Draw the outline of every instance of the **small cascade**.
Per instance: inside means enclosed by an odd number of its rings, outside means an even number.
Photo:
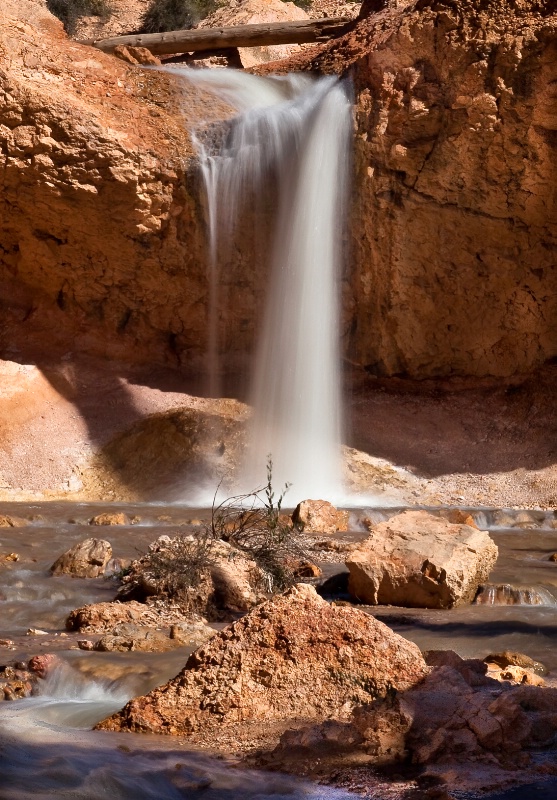
[[[251,394],[253,414],[249,438],[249,448],[239,489],[249,491],[264,481],[268,456],[272,457],[274,486],[293,484],[288,503],[309,497],[323,497],[332,501],[342,499],[339,325],[339,269],[342,239],[351,118],[349,100],[343,84],[335,77],[312,78],[303,74],[264,78],[230,70],[182,70],[180,74],[228,102],[240,113],[227,125],[224,142],[218,146],[198,145],[207,196],[210,261],[209,359],[212,391],[218,391],[219,319],[219,254],[231,245],[233,229],[247,202],[256,206],[271,190],[276,213],[270,242],[264,244],[269,263],[260,267],[268,275],[266,304],[255,357]]]
[[[553,606],[557,605],[557,601],[548,590],[542,587],[516,587],[509,584],[486,584],[479,587],[478,593],[474,601],[475,605],[487,605],[494,606],[511,605],[534,606]]]

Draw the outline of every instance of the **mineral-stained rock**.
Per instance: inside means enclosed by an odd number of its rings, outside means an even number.
[[[351,552],[346,564],[350,572],[348,587],[349,593],[362,602],[373,604],[390,604],[403,606],[429,608],[449,608],[473,601],[479,584],[486,580],[497,559],[497,547],[486,533],[466,525],[452,523],[422,511],[407,511],[377,525],[361,546]]]
[[[53,575],[69,574],[75,577],[88,578],[95,578],[104,574],[107,565],[112,557],[112,547],[108,541],[94,538],[89,538],[75,545],[57,559],[50,569]]]
[[[338,531],[344,531],[348,530],[348,521],[349,515],[347,511],[338,511],[330,502],[323,500],[305,500],[298,504],[292,515],[292,520],[294,524],[299,526],[307,533],[322,533],[333,534]]]
[[[361,611],[330,606],[318,596],[311,586],[301,584],[260,606],[218,634],[190,657],[183,671],[173,680],[144,697],[134,699],[120,712],[99,724],[98,728],[176,734],[191,734],[245,721],[281,721],[301,717],[319,719],[345,712],[355,703],[367,702],[392,690],[408,688],[424,677],[428,669],[416,646],[396,634],[377,620]]]

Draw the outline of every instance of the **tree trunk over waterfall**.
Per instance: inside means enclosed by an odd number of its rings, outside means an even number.
[[[113,52],[118,45],[148,48],[152,53],[158,55],[242,47],[254,47],[289,44],[313,43],[323,41],[347,33],[353,23],[351,19],[346,17],[307,20],[200,29],[171,31],[157,34],[142,34],[121,36],[95,41],[86,42],[106,52]]]

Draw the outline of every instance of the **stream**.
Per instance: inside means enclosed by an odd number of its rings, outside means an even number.
[[[233,762],[194,750],[176,738],[90,731],[94,724],[123,706],[131,696],[144,693],[174,676],[183,666],[191,650],[182,647],[167,653],[92,653],[79,649],[76,641],[86,636],[64,632],[65,619],[71,610],[87,603],[113,600],[117,585],[115,578],[83,579],[50,576],[49,568],[56,558],[74,544],[92,536],[109,539],[116,558],[133,558],[162,533],[193,532],[209,517],[209,511],[166,505],[112,503],[110,512],[124,512],[135,524],[95,528],[88,523],[94,515],[107,511],[107,504],[43,503],[0,503],[0,514],[19,519],[21,526],[0,528],[0,555],[17,554],[18,560],[1,563],[0,576],[0,666],[41,653],[57,652],[63,662],[41,685],[40,696],[0,703],[0,800],[26,800],[33,798],[125,799],[257,800],[306,797],[310,800],[347,800],[355,795],[281,775],[237,768]],[[556,517],[550,512],[471,509],[479,526],[488,530],[500,549],[499,559],[489,582],[510,586],[512,590],[487,593],[487,603],[446,611],[376,607],[373,614],[423,649],[453,649],[465,657],[480,657],[506,649],[523,652],[546,665],[548,683],[557,685],[557,564],[549,559],[557,550]],[[352,509],[349,539],[365,538],[361,519],[367,515],[379,522],[401,509]],[[557,787],[529,794],[526,789],[493,796],[524,800],[531,797],[557,797]],[[343,565],[326,564],[326,573],[342,572]]]

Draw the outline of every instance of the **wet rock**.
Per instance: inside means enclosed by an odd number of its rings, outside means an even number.
[[[112,576],[114,577],[120,575],[123,571],[128,569],[131,564],[131,559],[111,558],[106,565],[104,572],[104,576]]]
[[[142,603],[135,601],[121,602],[117,601],[92,604],[81,607],[71,612],[66,621],[66,629],[83,633],[112,633],[117,626],[128,624],[151,628],[168,628],[174,624],[204,624],[205,620],[196,615],[190,613],[186,614],[177,606],[151,599],[148,603]]]
[[[0,561],[9,562],[15,562],[19,561],[20,556],[16,553],[9,553],[4,555],[0,555]]]
[[[557,553],[554,553],[549,556],[549,561],[553,562],[557,562]]]
[[[101,526],[126,525],[129,524],[129,518],[123,513],[103,513],[93,517],[89,523],[90,525]]]
[[[107,652],[122,651],[161,652],[171,649],[174,645],[167,632],[147,627],[129,624],[123,624],[116,627],[111,634],[104,635],[94,646],[95,651]]]
[[[31,696],[40,678],[45,676],[48,669],[48,665],[51,661],[53,657],[49,655],[39,657],[35,657],[43,659],[40,665],[34,658],[30,660],[29,664],[23,663],[13,663],[8,665],[0,666],[0,700],[11,701]]]
[[[346,564],[350,572],[348,589],[351,595],[361,602],[372,604],[389,604],[425,608],[449,608],[473,601],[479,585],[487,578],[497,559],[497,547],[486,533],[464,524],[455,524],[422,511],[407,511],[375,526],[369,537],[356,549],[351,552]]]
[[[557,211],[551,197],[557,171],[552,148],[545,144],[555,128],[555,109],[545,87],[555,78],[554,35],[556,21],[554,0],[491,2],[487,13],[484,0],[453,0],[449,3],[425,1],[413,4],[393,3],[380,15],[364,11],[353,30],[321,48],[303,68],[342,74],[351,69],[355,88],[355,178],[351,216],[353,251],[352,293],[354,334],[351,342],[359,362],[379,376],[401,374],[422,380],[431,375],[510,375],[527,372],[554,355],[554,344],[545,339],[557,309],[557,291],[547,292],[547,275],[557,288],[557,275],[551,275],[551,253]],[[530,274],[533,261],[539,271],[528,300],[517,287],[520,270]],[[526,322],[523,303],[530,309],[542,310],[543,320]],[[477,56],[477,37],[488,43],[489,55]],[[412,247],[399,253],[391,248],[394,241],[412,242]],[[528,139],[532,123],[543,131],[532,145]],[[521,198],[532,184],[535,198],[525,205]],[[509,263],[509,271],[496,269],[500,257]],[[529,244],[532,230],[538,231],[534,252]],[[518,176],[516,183],[508,180],[509,172]],[[500,155],[513,148],[511,159]],[[485,275],[493,282],[485,291]],[[532,146],[537,156],[525,155]],[[477,325],[470,325],[470,309]],[[505,329],[504,343],[497,332]]]
[[[184,622],[175,624],[164,630],[131,624],[123,624],[116,626],[111,633],[102,637],[94,646],[95,650],[104,652],[123,651],[162,652],[178,647],[185,646],[198,647],[209,639],[215,634],[215,630],[202,622]]]
[[[88,651],[92,651],[95,647],[94,643],[90,640],[78,640],[77,643],[78,648],[82,650]]]
[[[322,570],[314,563],[307,561],[302,561],[293,567],[293,575],[297,578],[319,578],[322,574]]]
[[[12,647],[15,645],[14,644],[13,640],[7,639],[0,639],[0,647]]]
[[[89,538],[75,545],[57,559],[50,569],[53,575],[69,574],[75,577],[86,578],[95,578],[104,574],[106,566],[112,557],[112,547],[108,541],[94,538]]]
[[[529,587],[523,588],[513,586],[509,584],[486,584],[478,587],[478,591],[474,600],[474,604],[487,605],[553,605],[552,600],[545,590]]]
[[[126,603],[114,602],[106,602],[87,605],[74,610],[69,615],[66,621],[66,629],[72,631],[95,633],[109,632],[119,623],[132,623],[141,624],[145,617],[153,614],[152,609],[142,603],[131,601]]]
[[[215,629],[200,621],[186,621],[173,624],[170,628],[170,638],[176,642],[180,646],[193,646],[198,647],[215,635]]]
[[[0,515],[0,528],[17,527],[23,527],[27,525],[27,521],[21,518],[4,515]]]
[[[336,713],[345,713],[354,703],[367,702],[395,688],[402,689],[412,685],[426,674],[427,668],[416,646],[396,634],[372,617],[358,610],[333,607],[320,598],[311,586],[300,584],[284,594],[274,597],[216,635],[189,658],[183,671],[173,680],[144,697],[133,699],[122,711],[99,724],[101,729],[143,731],[172,734],[193,734],[245,721],[281,721],[301,717],[322,719]]]
[[[26,635],[31,636],[44,636],[48,635],[48,632],[44,630],[40,629],[32,628],[30,628],[26,630]]]
[[[35,674],[40,678],[45,678],[49,671],[51,671],[54,667],[60,663],[60,659],[54,654],[42,654],[34,656],[28,661],[27,668],[29,671]]]
[[[338,511],[330,502],[323,500],[306,500],[298,504],[292,515],[292,520],[294,524],[302,528],[305,533],[322,533],[333,534],[339,531],[347,531],[349,515],[347,511]]]
[[[446,510],[444,509],[439,512],[439,516],[454,524],[464,524],[477,529],[479,529],[473,517],[469,512],[458,509],[450,509]]]

